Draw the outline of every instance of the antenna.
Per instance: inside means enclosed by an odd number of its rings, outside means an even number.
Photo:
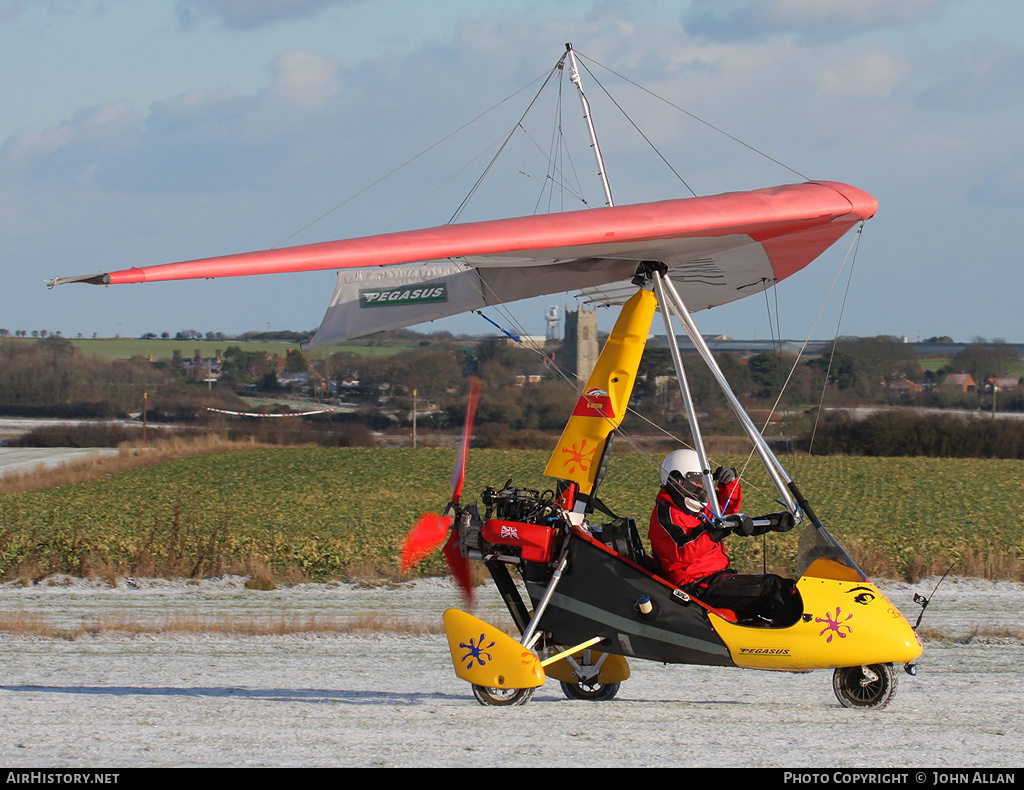
[[[558,340],[559,310],[558,306],[548,306],[546,313],[546,328],[547,326],[546,337],[547,340]]]
[[[914,602],[921,606],[921,611],[913,628],[916,631],[920,624],[925,611],[938,588],[955,566],[957,562],[954,562],[938,581],[932,593],[928,598],[916,593],[913,598]]]

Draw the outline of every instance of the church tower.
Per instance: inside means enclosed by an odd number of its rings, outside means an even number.
[[[599,353],[596,308],[581,306],[577,312],[566,309],[563,354],[563,364],[566,370],[576,375],[580,386],[585,384],[595,366]]]

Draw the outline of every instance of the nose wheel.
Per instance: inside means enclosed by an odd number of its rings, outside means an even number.
[[[472,687],[475,698],[481,705],[490,706],[520,706],[526,704],[533,696],[535,688],[507,689],[481,686],[473,683]]]
[[[834,671],[833,680],[833,689],[840,702],[844,707],[874,710],[883,709],[890,701],[898,688],[898,677],[892,663],[839,668]]]

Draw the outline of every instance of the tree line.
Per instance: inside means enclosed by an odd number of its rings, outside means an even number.
[[[0,340],[0,413],[9,416],[102,417],[122,416],[142,409],[144,398],[155,414],[165,411],[175,413],[216,404],[238,406],[241,402],[234,393],[226,390],[207,390],[193,386],[167,363],[152,363],[144,359],[114,360],[79,352],[69,340],[52,335],[37,343],[29,344]]]
[[[338,432],[338,425],[362,425],[361,440],[370,441],[369,430],[408,430],[415,416],[419,431],[455,431],[462,425],[470,373],[485,384],[476,419],[478,441],[493,446],[549,446],[573,409],[582,384],[560,368],[557,349],[530,350],[495,337],[469,343],[421,335],[416,345],[387,355],[364,355],[347,350],[313,361],[294,348],[284,360],[285,371],[315,373],[321,382],[333,382],[337,390],[316,393],[333,403],[341,399],[355,408],[346,413],[301,420],[303,434]],[[749,411],[786,413],[787,424],[771,429],[797,438],[816,434],[814,452],[854,452],[856,447],[879,454],[897,452],[892,442],[880,442],[886,431],[853,430],[857,421],[818,420],[818,408],[903,405],[980,408],[984,395],[945,391],[938,385],[947,371],[968,372],[977,380],[1011,377],[1020,370],[1020,360],[1007,343],[978,341],[926,370],[913,348],[893,338],[840,338],[831,354],[804,359],[770,351],[742,359],[732,354],[715,354],[724,374]],[[70,341],[52,336],[34,344],[0,341],[0,412],[8,415],[113,416],[140,411],[145,392],[151,421],[215,421],[207,407],[246,411],[238,393],[279,392],[279,363],[265,354],[227,346],[219,379],[213,386],[191,382],[179,360],[155,363],[139,359],[115,361],[76,352]],[[668,349],[648,347],[644,353],[624,430],[639,434],[666,428],[676,435],[686,434],[685,416]],[[688,380],[699,410],[711,421],[711,432],[734,433],[725,398],[696,355],[685,354]],[[999,410],[1024,410],[1024,394],[1001,394]],[[927,387],[913,398],[891,385],[902,379],[916,380]],[[977,426],[949,424],[927,430],[947,437],[958,430],[978,432]],[[1012,440],[988,442],[1006,454]],[[921,436],[928,433],[921,422],[905,429]],[[986,431],[1009,432],[1006,420]],[[951,440],[944,437],[933,446],[949,448]],[[992,449],[976,448],[970,452],[991,453]]]

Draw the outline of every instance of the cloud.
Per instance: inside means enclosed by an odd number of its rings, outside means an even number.
[[[176,11],[180,26],[185,29],[193,28],[202,21],[211,20],[218,22],[227,29],[248,30],[281,22],[313,17],[328,7],[354,5],[365,0],[176,0]]]
[[[889,156],[906,175],[939,159],[971,180],[961,180],[960,194],[979,183],[974,199],[981,202],[987,189],[1007,201],[1016,193],[1009,174],[982,181],[982,174],[1003,172],[991,145],[1002,98],[1008,98],[1000,140],[1009,145],[1023,95],[1015,77],[1024,65],[1020,51],[978,40],[951,52],[903,51],[877,40],[813,41],[782,36],[751,41],[720,41],[694,37],[680,27],[612,18],[576,22],[567,34],[562,22],[529,25],[493,19],[460,25],[447,42],[425,42],[406,54],[391,52],[350,65],[310,51],[285,51],[268,64],[267,84],[252,92],[195,88],[139,108],[122,99],[76,110],[66,121],[50,127],[19,130],[0,145],[0,170],[12,189],[30,190],[40,184],[87,192],[132,195],[209,195],[297,194],[306,187],[308,205],[324,208],[352,194],[552,66],[569,38],[618,98],[626,88],[595,65],[606,62],[654,92],[806,175],[860,183],[864,170]],[[795,177],[768,160],[709,131],[669,106],[651,99],[636,120],[699,195],[745,188]],[[600,88],[584,75],[600,126],[613,189],[620,203],[687,193],[655,160],[648,147],[604,101]],[[435,185],[477,153],[464,149],[431,155],[417,175]],[[650,170],[622,172],[618,168],[639,153],[651,157]],[[402,205],[420,198],[429,186],[399,194]],[[487,161],[482,158],[465,169],[471,183]],[[990,115],[953,115],[965,103]],[[587,153],[573,165],[589,176]],[[539,183],[546,177],[542,166],[526,175]],[[502,63],[481,76],[479,63]],[[528,97],[524,92],[512,111],[520,113]],[[626,96],[625,110],[633,113],[633,96]],[[495,141],[512,126],[493,129]],[[603,198],[588,191],[589,202]]]
[[[145,114],[123,99],[77,110],[66,122],[43,129],[22,128],[0,146],[0,170],[10,178],[21,177],[24,183],[43,182],[77,189],[130,193],[200,193],[244,190],[311,147],[323,150],[324,128],[336,127],[338,82],[336,61],[306,52],[291,52],[280,55],[271,67],[271,79],[264,89],[249,96],[226,90],[195,89],[154,103]]]
[[[98,171],[117,165],[137,146],[143,123],[143,116],[126,101],[120,100],[76,110],[69,120],[58,125],[40,130],[25,128],[12,135],[0,148],[0,169],[10,177],[19,175],[28,181],[55,182],[70,186],[83,186],[93,181]]]
[[[694,0],[683,13],[683,24],[688,32],[714,39],[726,41],[763,38],[771,35],[788,34],[835,39],[847,38],[870,30],[906,26],[940,14],[944,7],[955,0],[860,0],[846,3],[827,0]]]
[[[809,47],[785,38],[733,44],[696,39],[675,27],[619,20],[576,23],[568,36],[560,23],[528,25],[490,20],[460,26],[449,43],[429,42],[404,55],[392,53],[347,66],[330,57],[306,51],[284,52],[268,66],[268,84],[253,93],[198,88],[156,101],[143,112],[121,100],[77,111],[64,123],[40,130],[22,129],[0,146],[0,166],[5,174],[78,189],[130,194],[224,194],[308,184],[311,189],[349,181],[353,186],[334,190],[334,196],[349,194],[552,67],[566,38],[575,39],[581,55],[611,64],[654,91],[801,170],[815,157],[808,140],[824,140],[817,152],[823,162],[838,145],[866,147],[901,129],[908,117],[892,108],[910,68],[904,58],[878,45],[858,41]],[[655,121],[638,118],[672,162],[683,162],[699,194],[751,186],[744,168],[754,155],[738,150],[743,158],[702,151],[704,131],[669,106],[652,101]],[[610,168],[645,144],[636,136],[601,131]],[[646,178],[621,174],[622,189],[651,192]],[[621,123],[616,110],[599,108],[602,131]],[[436,163],[437,172],[463,165],[465,150]],[[503,63],[480,78],[479,63]],[[589,83],[592,103],[602,100],[600,89]],[[678,196],[679,184],[672,180],[664,196]],[[772,179],[781,176],[777,167],[762,161]],[[603,74],[611,90],[623,90],[623,85]],[[520,113],[528,97],[523,95],[515,107]],[[493,131],[497,140],[512,124]],[[483,160],[468,172],[479,173]],[[543,180],[544,170],[529,175]]]

